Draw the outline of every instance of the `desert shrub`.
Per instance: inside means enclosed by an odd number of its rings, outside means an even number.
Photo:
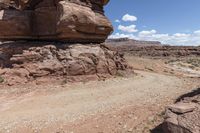
[[[146,67],[145,68],[145,69],[150,71],[154,71],[152,68]]]
[[[4,78],[0,76],[0,83],[3,83],[4,82]]]
[[[190,59],[186,61],[189,65],[190,64],[195,67],[200,67],[200,59]]]
[[[119,77],[124,77],[124,73],[121,71],[119,70],[116,72],[116,76]]]
[[[130,70],[125,71],[121,70],[119,70],[117,71],[115,76],[120,77],[126,78],[132,75],[133,74],[135,74],[134,71]]]

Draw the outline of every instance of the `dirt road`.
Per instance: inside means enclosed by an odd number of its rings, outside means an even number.
[[[165,105],[170,103],[181,94],[188,92],[197,87],[197,83],[189,80],[166,75],[140,71],[136,71],[137,76],[134,75],[128,78],[119,77],[103,81],[99,81],[84,83],[80,83],[61,85],[54,85],[18,88],[5,90],[1,90],[0,101],[0,133],[12,132],[15,133],[52,133],[68,133],[106,132],[146,132],[151,126],[148,127],[148,121],[153,122],[153,124],[157,123],[160,120],[155,120],[162,110]],[[15,92],[15,90],[35,90],[25,93]],[[146,129],[139,129],[144,128]]]

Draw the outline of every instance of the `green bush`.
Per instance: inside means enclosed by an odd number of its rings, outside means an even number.
[[[3,83],[4,82],[4,78],[0,76],[0,83]]]
[[[117,77],[124,77],[124,73],[122,71],[118,70],[116,74]]]

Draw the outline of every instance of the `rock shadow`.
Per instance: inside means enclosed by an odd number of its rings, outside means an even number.
[[[159,125],[153,129],[149,131],[151,132],[149,133],[164,133],[163,128],[163,124],[161,124]]]
[[[186,98],[195,97],[193,96],[200,95],[200,88],[196,88],[198,89],[195,89],[192,91],[188,93],[184,94],[180,96],[176,99],[175,103],[180,102],[180,101],[185,99]]]

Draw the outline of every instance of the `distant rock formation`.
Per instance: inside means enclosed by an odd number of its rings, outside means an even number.
[[[110,1],[108,0],[0,0],[0,40],[52,40],[74,42],[83,42],[87,43],[98,42],[103,42],[107,37],[113,30],[112,26],[108,19],[105,17],[103,7],[105,5]]]
[[[145,46],[161,46],[162,45],[161,42],[157,41],[145,41],[137,40],[126,38],[119,38],[115,39],[107,39],[106,42],[108,44],[123,45],[138,46],[142,46],[140,47]]]
[[[138,56],[147,56],[160,57],[173,56],[177,57],[186,56],[199,56],[200,54],[200,47],[196,46],[177,46],[163,45],[159,42],[155,41],[146,41],[134,40],[126,38],[121,38],[117,39],[110,39],[106,40],[106,46],[107,46],[113,50],[116,50],[122,53],[127,53]]]
[[[194,92],[184,95],[182,99],[179,99],[182,101],[180,101],[175,104],[168,107],[166,111],[165,117],[165,121],[163,125],[163,129],[165,133],[199,133],[200,131],[200,88],[194,91]]]

